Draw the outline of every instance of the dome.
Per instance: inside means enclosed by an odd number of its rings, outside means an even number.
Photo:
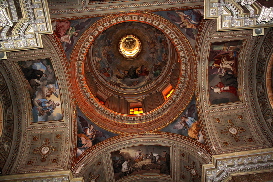
[[[79,40],[79,43],[72,53],[72,59],[78,70],[76,75],[78,82],[74,84],[79,86],[75,91],[79,93],[76,99],[82,110],[89,110],[86,112],[97,118],[97,124],[104,128],[114,128],[107,125],[123,125],[126,129],[133,127],[134,129],[129,131],[143,131],[144,125],[155,126],[151,128],[163,127],[174,119],[180,112],[180,107],[184,108],[190,101],[195,83],[194,78],[195,66],[192,49],[190,43],[180,30],[173,24],[158,16],[153,14],[144,13],[142,14],[129,14],[117,15],[100,19],[83,34]],[[169,114],[172,108],[179,109],[179,111]],[[113,132],[121,132],[120,128]]]
[[[87,55],[85,67],[85,76],[87,80],[87,85],[92,93],[103,105],[116,112],[123,114],[130,114],[130,109],[140,108],[140,111],[147,112],[159,106],[165,102],[166,96],[172,89],[176,87],[178,79],[172,78],[179,73],[180,65],[176,64],[178,60],[177,54],[173,45],[169,39],[165,36],[163,32],[148,24],[137,22],[125,22],[113,26],[102,32],[95,40],[91,46]],[[154,93],[161,99],[152,107],[147,107],[147,101]],[[131,50],[136,52],[134,56],[127,50],[127,56],[124,42],[128,40],[127,47],[133,44]],[[168,93],[164,93],[164,89],[168,89]]]

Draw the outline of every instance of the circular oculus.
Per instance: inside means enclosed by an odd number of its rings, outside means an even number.
[[[139,39],[136,36],[132,35],[126,35],[120,39],[119,46],[119,52],[126,58],[130,59],[134,58],[140,53],[141,49],[141,43]]]

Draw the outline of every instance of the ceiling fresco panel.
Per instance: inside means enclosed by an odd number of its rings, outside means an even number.
[[[56,121],[61,121],[63,118],[62,109],[60,99],[60,95],[59,86],[57,82],[56,78],[50,59],[39,59],[35,60],[21,62],[18,62],[23,73],[25,77],[29,84],[28,86],[32,104],[33,108],[32,107],[33,121],[35,123],[39,122]]]
[[[239,97],[240,93],[238,93],[238,81],[237,79],[238,75],[239,55],[240,49],[242,45],[242,41],[233,41],[231,42],[227,42],[213,43],[211,44],[209,60],[208,61],[209,66],[208,69],[208,82],[210,90],[209,95],[210,100],[210,104],[218,104],[239,101]]]

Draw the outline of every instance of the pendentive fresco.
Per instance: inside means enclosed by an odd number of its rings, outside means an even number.
[[[100,142],[105,140],[109,138],[118,135],[113,133],[112,133],[97,126],[90,120],[78,109],[77,112],[77,157],[81,156],[85,150],[99,143]]]
[[[198,30],[199,25],[203,17],[204,12],[203,9],[187,9],[189,10],[165,11],[156,12],[154,13],[160,15],[169,20],[179,28],[180,28],[183,33],[188,39],[193,47],[194,47],[195,43],[195,40],[197,36]]]
[[[202,131],[201,122],[199,121],[196,104],[196,99],[194,96],[192,100],[189,104],[184,111],[180,114],[178,118],[174,120],[174,122],[170,124],[166,127],[161,130],[161,131],[174,133],[190,137],[196,140],[201,143],[204,143],[204,137],[202,133]]]
[[[68,59],[69,59],[71,51],[72,51],[73,47],[83,32],[93,23],[100,18],[88,18],[90,19],[86,19],[68,20],[56,21],[52,22],[54,33],[59,39],[62,45]]]

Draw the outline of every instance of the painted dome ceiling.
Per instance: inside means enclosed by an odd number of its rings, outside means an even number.
[[[93,95],[97,97],[101,102],[111,108],[109,101],[111,97],[116,97],[117,99],[121,99],[129,105],[133,105],[142,108],[143,102],[152,92],[161,91],[169,87],[169,91],[173,88],[175,88],[178,80],[179,69],[180,65],[175,63],[178,61],[177,54],[174,47],[168,38],[161,31],[150,25],[138,22],[125,22],[113,26],[104,31],[97,37],[90,49],[87,58],[87,63],[85,66],[85,74],[87,81],[87,83]],[[139,53],[134,56],[127,56],[122,54],[120,42],[125,39],[128,43],[131,38],[139,46],[138,51]],[[128,114],[128,110],[130,106],[126,109],[111,109],[124,114]],[[164,102],[164,96],[162,93],[162,100],[156,105],[158,106]],[[164,81],[167,77],[172,77],[172,85],[170,84],[170,80]],[[145,111],[151,110],[146,108]],[[127,48],[131,45],[127,44]]]
[[[79,108],[85,113],[90,113],[90,117],[97,117],[96,123],[103,128],[111,128],[113,132],[122,132],[122,127],[126,128],[126,131],[135,132],[143,131],[146,124],[151,128],[158,129],[164,127],[181,113],[181,108],[185,108],[192,98],[195,82],[196,63],[194,63],[193,51],[189,41],[177,26],[158,15],[145,13],[141,14],[125,14],[102,18],[89,27],[78,40],[77,44],[72,52],[72,69],[76,68],[75,75],[76,80],[74,89]],[[128,131],[128,127],[133,129]],[[170,112],[176,110],[178,112]]]

